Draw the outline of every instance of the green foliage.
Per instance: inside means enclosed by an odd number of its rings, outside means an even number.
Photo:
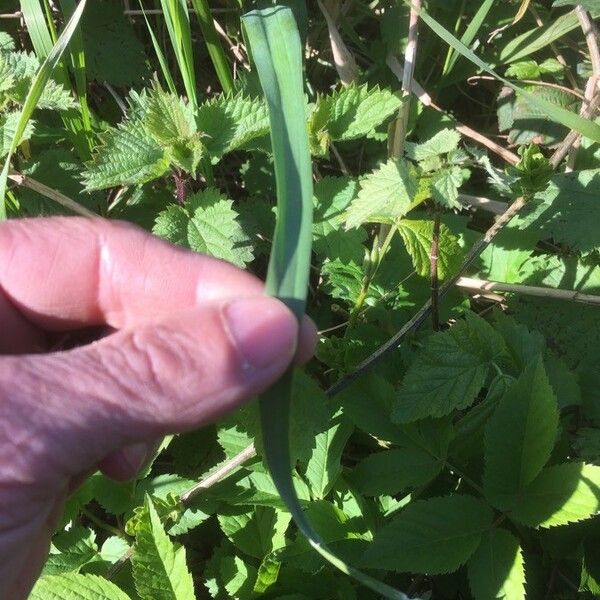
[[[430,337],[426,345],[416,358],[404,378],[394,405],[393,418],[398,422],[410,422],[428,416],[443,416],[449,414],[454,410],[470,406],[485,383],[486,377],[493,363],[502,353],[505,347],[502,339],[486,321],[474,315],[467,315],[466,320],[459,323],[446,332],[438,333]]]
[[[170,540],[165,531],[152,501],[146,496],[144,508],[136,534],[136,540],[132,559],[133,573],[137,592],[142,600],[191,600],[195,598],[192,578],[186,564],[186,553],[184,547],[178,547]]]
[[[384,568],[402,572],[407,571],[421,573],[438,574],[452,572],[466,562],[479,546],[483,534],[489,530],[492,524],[493,512],[485,502],[470,496],[458,495],[414,501],[401,511],[399,515],[379,531],[364,556],[364,564],[374,568]]]
[[[215,424],[171,439],[161,446],[157,460],[133,481],[118,483],[96,472],[69,498],[33,596],[35,600],[220,599],[351,600],[371,597],[362,584],[337,571],[302,534],[304,516],[329,550],[318,547],[344,571],[355,565],[399,589],[378,588],[380,597],[568,600],[599,593],[600,333],[597,305],[566,292],[600,296],[598,191],[600,174],[598,124],[580,117],[580,96],[592,74],[589,52],[574,6],[578,3],[600,17],[595,3],[557,0],[553,12],[540,0],[530,0],[546,26],[536,26],[529,14],[513,23],[520,2],[430,2],[421,13],[414,79],[426,89],[406,103],[397,73],[388,69],[405,52],[410,3],[348,3],[335,19],[342,39],[359,64],[355,84],[342,88],[317,3],[292,2],[303,36],[295,65],[295,109],[285,114],[293,133],[281,134],[275,109],[271,129],[268,101],[272,108],[291,80],[290,64],[279,64],[267,99],[254,65],[276,57],[276,47],[289,51],[291,38],[271,29],[270,48],[248,54],[237,11],[216,16],[227,36],[227,57],[206,36],[211,23],[203,1],[157,3],[166,13],[125,16],[116,0],[90,3],[83,14],[82,44],[75,40],[19,126],[24,104],[56,30],[69,12],[67,0],[51,4],[57,23],[49,23],[38,0],[20,3],[40,10],[40,26],[14,38],[0,31],[0,157],[12,151],[6,206],[10,217],[71,214],[55,200],[57,192],[103,217],[129,220],[175,244],[234,263],[263,279],[273,249],[293,255],[297,223],[292,213],[274,205],[278,189],[295,180],[295,161],[280,160],[306,133],[312,160],[300,155],[306,182],[312,180],[312,227],[305,218],[306,245],[313,237],[294,296],[303,299],[309,271],[307,311],[320,330],[317,359],[294,373],[289,410],[289,462],[286,456],[286,392],[273,391],[267,415],[276,425],[262,433],[257,401],[250,401]],[[485,199],[509,203],[525,196],[527,204],[461,276],[545,288],[559,297],[454,288],[439,299],[439,331],[426,318],[374,365],[368,362],[432,296],[430,273],[435,220],[439,219],[438,276],[441,285],[460,272],[465,256],[496,218]],[[573,126],[586,136],[553,173],[548,159]],[[503,157],[483,148],[460,122],[517,155],[520,160],[506,167]],[[75,144],[86,102],[91,160]],[[407,116],[401,155],[392,157],[391,137]],[[257,455],[227,471],[228,461],[253,444]],[[307,212],[311,203],[310,185],[286,197],[289,207],[302,195]],[[287,217],[286,235],[274,235],[275,220]],[[497,82],[477,80],[483,70]],[[357,574],[361,582],[377,586],[373,579]],[[188,494],[203,479],[201,493]]]
[[[218,190],[210,188],[203,192],[199,192],[188,198],[185,206],[171,205],[158,215],[153,231],[157,235],[190,249],[227,260],[242,267],[254,258],[248,241],[237,219],[237,214],[232,207],[233,202],[222,196]]]
[[[525,576],[523,554],[517,538],[505,529],[498,528],[491,530],[484,535],[478,548],[468,562],[468,574],[470,588],[476,600],[492,598],[504,598],[518,600],[525,600]]]
[[[346,224],[348,228],[357,227],[367,222],[384,223],[395,223],[410,210],[412,203],[417,192],[417,180],[407,162],[391,159],[369,174],[360,181],[360,189],[356,198],[350,205],[346,214]]]
[[[538,475],[548,460],[556,440],[558,421],[558,413],[556,399],[546,376],[542,362],[539,359],[530,363],[516,382],[506,391],[486,428],[485,441],[485,462],[484,489],[486,496],[493,505],[502,510],[513,508],[523,494],[525,489]]]

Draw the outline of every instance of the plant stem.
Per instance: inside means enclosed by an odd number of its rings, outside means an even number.
[[[115,536],[119,537],[126,540],[131,539],[124,532],[101,519],[95,515],[89,510],[83,507],[79,510],[85,517],[99,527],[110,533]]]
[[[440,327],[439,316],[439,299],[438,295],[439,291],[438,266],[439,248],[440,220],[440,211],[436,209],[435,211],[433,228],[432,243],[430,257],[430,269],[431,291],[431,310],[432,326],[434,331],[438,331]]]
[[[233,92],[233,79],[229,62],[221,45],[208,4],[208,0],[192,0],[192,4],[198,18],[207,49],[224,93],[229,94]]]

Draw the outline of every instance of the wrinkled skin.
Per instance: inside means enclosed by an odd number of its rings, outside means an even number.
[[[183,432],[211,422],[263,390],[281,375],[294,357],[301,363],[312,354],[316,338],[314,326],[306,319],[299,331],[292,315],[280,302],[264,297],[262,283],[253,276],[223,262],[181,250],[124,223],[66,218],[10,221],[0,224],[0,598],[26,599],[47,557],[50,540],[67,496],[96,468],[117,480],[132,478],[147,459],[156,440],[168,433]],[[56,343],[65,334],[96,325],[111,334],[72,349],[56,351]]]

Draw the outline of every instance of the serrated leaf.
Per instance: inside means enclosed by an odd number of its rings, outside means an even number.
[[[189,138],[196,133],[196,125],[191,107],[180,98],[172,94],[165,92],[159,88],[155,88],[148,98],[145,117],[145,124],[149,132],[158,140],[170,144],[183,138]]]
[[[555,242],[569,245],[574,250],[587,254],[600,248],[600,242],[594,225],[600,218],[600,205],[597,201],[597,190],[600,185],[600,168],[555,175],[546,191],[537,195],[535,200],[524,209],[520,219],[523,223],[522,227],[536,232],[540,238],[551,237]]]
[[[20,112],[10,112],[0,115],[0,159],[7,155],[10,149],[13,138],[15,134],[20,116]],[[20,145],[24,141],[30,139],[34,131],[34,123],[29,120],[21,137],[16,144]]]
[[[322,111],[321,104],[325,105],[328,116],[327,130],[332,140],[351,140],[366,136],[398,110],[402,101],[390,91],[386,89],[381,89],[377,86],[369,89],[366,84],[359,87],[353,85],[335,92],[331,95],[318,99],[316,110]]]
[[[360,492],[368,496],[394,495],[404,490],[426,484],[439,474],[443,464],[430,454],[417,448],[398,448],[372,454],[367,457],[357,464],[349,477],[349,481],[357,487]]]
[[[468,496],[455,494],[451,496],[415,501],[406,506],[394,520],[378,532],[363,558],[364,566],[401,572],[426,573],[432,575],[452,572],[465,563],[476,550],[481,540],[482,534],[490,528],[493,520],[493,512],[487,504],[481,500]]]
[[[600,466],[588,465],[584,463],[567,463],[546,467],[520,494],[509,514],[511,518],[518,522],[531,527],[551,527],[580,521],[591,517],[597,513],[600,508]]]
[[[398,226],[398,231],[404,240],[405,246],[412,259],[415,269],[420,276],[425,277],[430,276],[431,257],[431,250],[433,238],[434,222],[429,220],[415,220],[403,219]],[[462,263],[462,252],[458,239],[445,224],[441,223],[439,233],[438,262],[438,277],[442,280],[454,274]]]
[[[543,362],[539,359],[529,364],[515,383],[507,390],[486,427],[485,438],[485,466],[483,482],[486,498],[495,506],[501,510],[509,509],[514,506],[525,489],[538,475],[546,463],[554,446],[558,424],[558,412],[556,399],[545,372]]]
[[[261,559],[268,554],[277,549],[285,546],[285,532],[291,520],[291,515],[269,506],[255,506],[252,510],[243,512],[239,511],[233,514],[222,513],[218,515],[218,522],[225,536],[237,547],[243,552],[255,558]]]
[[[494,327],[502,336],[506,345],[507,353],[510,359],[510,366],[512,373],[516,375],[523,371],[526,366],[542,354],[545,348],[545,339],[538,331],[531,331],[524,325],[518,322],[513,318],[501,312],[497,312],[494,316]]]
[[[470,587],[475,600],[488,600],[498,598],[509,600],[525,600],[525,575],[522,551],[519,545],[519,541],[514,535],[503,529],[493,529],[483,535],[481,543],[469,561],[467,567]]]
[[[457,148],[460,140],[460,133],[455,129],[446,128],[441,130],[428,140],[419,144],[408,142],[405,143],[406,149],[406,153],[409,158],[418,162],[425,160],[451,152]]]
[[[344,231],[343,224],[345,211],[356,194],[358,187],[357,181],[349,177],[325,177],[315,183],[314,190],[314,201],[315,199],[313,226],[313,244],[314,250],[321,258],[333,260],[338,259],[344,263],[352,261],[361,262],[364,256],[364,248],[363,243],[368,236],[362,227],[351,231]]]
[[[392,418],[395,422],[407,423],[429,416],[438,417],[450,414],[453,410],[465,408],[471,404],[482,387],[491,364],[504,350],[503,340],[484,319],[468,312],[466,319],[459,322],[447,331],[436,333],[430,337],[405,375],[394,406]]]
[[[94,575],[70,574],[46,576],[40,579],[29,596],[29,600],[65,600],[69,598],[80,600],[130,600],[129,596],[108,580]]]
[[[176,546],[169,538],[166,533],[150,498],[146,497],[144,508],[144,514],[137,532],[132,560],[133,572],[137,592],[142,600],[195,600],[193,581],[186,563],[186,553],[184,548]]]
[[[458,199],[458,190],[463,180],[461,168],[457,166],[453,166],[439,170],[432,178],[430,186],[430,192],[433,199],[441,206],[450,209],[461,209],[464,207]]]
[[[10,35],[6,32],[2,31],[0,33],[0,52],[8,52],[14,50],[15,46],[14,41]]]
[[[65,532],[61,532],[53,538],[50,553],[42,571],[42,576],[45,576],[78,572],[83,566],[98,558],[98,548],[95,542],[96,535],[93,531],[80,526],[76,526]]]
[[[115,128],[110,130],[104,135],[103,144],[98,150],[84,173],[83,179],[87,190],[102,189],[115,186],[141,184],[157,178],[165,174],[169,167],[169,161],[166,155],[165,148],[155,141],[143,124],[138,121],[127,121]]]
[[[200,253],[205,253],[226,260],[241,267],[254,259],[249,241],[237,219],[238,215],[233,208],[233,201],[222,196],[219,191],[212,187],[189,197],[185,206],[172,205],[158,215],[153,231],[154,234]]]
[[[380,222],[384,223],[395,222],[407,213],[410,209],[418,188],[418,183],[414,174],[405,161],[397,161],[390,159],[361,180],[359,193],[348,209],[346,215],[346,224],[347,228],[357,227],[366,222]]]
[[[197,114],[196,121],[198,131],[204,134],[204,142],[214,162],[218,162],[223,155],[236,149],[256,138],[264,136],[269,132],[269,122],[266,104],[262,99],[245,97],[242,93],[234,96],[220,96],[200,106]]]
[[[511,77],[522,80],[523,79],[538,79],[541,75],[541,71],[539,65],[535,60],[531,59],[529,60],[515,62],[508,67],[505,73],[505,77]]]
[[[342,470],[341,457],[347,441],[353,430],[353,426],[339,414],[332,421],[331,426],[325,431],[321,432],[316,435],[314,447],[306,468],[305,476],[310,486],[313,499],[323,499],[334,485]]]

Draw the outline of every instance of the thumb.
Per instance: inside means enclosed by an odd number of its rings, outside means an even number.
[[[254,297],[211,304],[179,313],[158,323],[120,331],[91,345],[66,352],[41,356],[11,357],[0,360],[0,394],[8,399],[3,408],[10,413],[11,426],[21,430],[26,438],[37,440],[29,446],[31,475],[45,479],[54,476],[77,476],[117,449],[171,433],[189,430],[213,421],[245,400],[263,391],[286,370],[295,353],[298,327],[294,316],[281,302],[267,297]]]

